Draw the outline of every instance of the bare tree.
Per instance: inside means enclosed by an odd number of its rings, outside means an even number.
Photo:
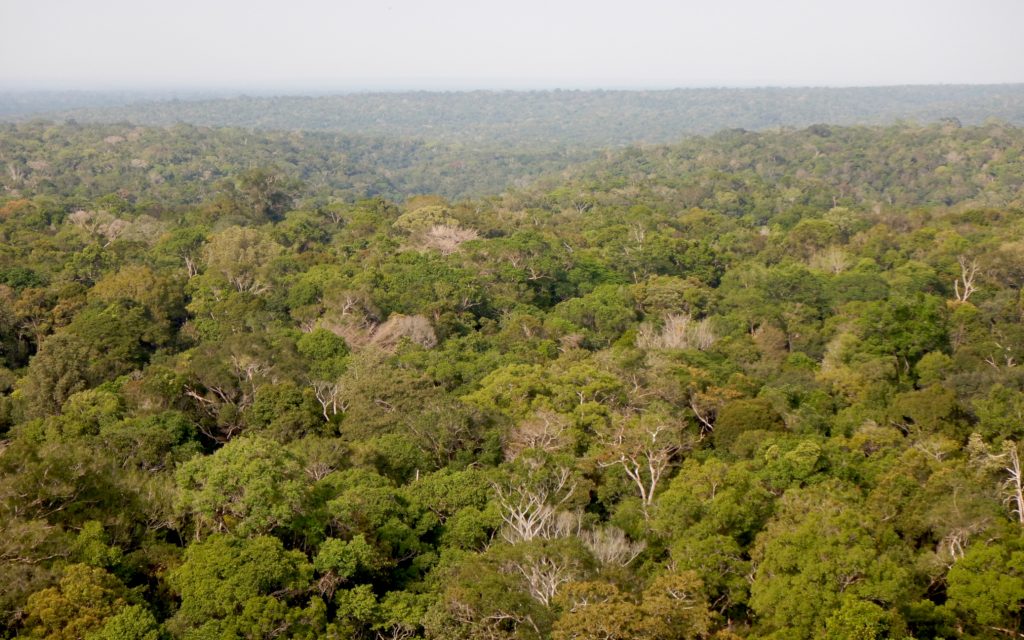
[[[12,183],[16,185],[21,183],[24,179],[25,175],[24,171],[12,163],[8,163],[7,167],[10,178]]]
[[[514,460],[524,451],[534,449],[549,452],[559,451],[569,443],[566,435],[569,425],[569,418],[549,410],[541,409],[530,417],[518,423],[512,431],[505,445],[505,454],[507,459]]]
[[[219,442],[226,442],[243,430],[244,424],[239,416],[251,406],[255,399],[257,387],[270,373],[273,367],[265,360],[255,355],[234,353],[227,359],[229,376],[212,376],[184,385],[184,396],[191,398],[201,410],[214,420],[213,427],[200,422],[199,428],[205,435]]]
[[[333,416],[337,415],[339,412],[343,413],[348,409],[348,404],[342,397],[344,389],[340,381],[331,381],[314,380],[309,382],[316,398],[322,408],[322,414],[326,422],[329,422]]]
[[[553,538],[559,529],[558,512],[572,497],[576,486],[569,469],[559,468],[550,474],[538,474],[492,485],[500,509],[503,522],[502,537],[509,543],[528,541],[539,538]]]
[[[1005,496],[1004,501],[1016,516],[1019,523],[1024,525],[1024,475],[1021,464],[1019,449],[1016,443],[1010,439],[1003,443],[1003,453],[996,457],[1005,465],[1003,469],[1007,476],[1001,487]]]
[[[1012,440],[1005,440],[1002,444],[1002,449],[1000,453],[992,453],[979,434],[975,433],[970,436],[967,448],[973,459],[981,468],[997,469],[1006,475],[999,486],[1004,502],[1020,524],[1024,525],[1024,467],[1021,462],[1020,452],[1018,444]]]
[[[979,271],[979,267],[977,261],[973,259],[968,260],[965,255],[958,256],[958,263],[961,270],[961,274],[954,282],[954,291],[957,302],[967,302],[969,298],[976,290],[975,281]]]
[[[507,566],[521,574],[525,581],[528,593],[535,599],[544,605],[548,607],[561,586],[575,579],[579,572],[578,562],[566,557],[554,554],[530,555],[522,560],[509,561]]]
[[[842,248],[833,245],[813,254],[809,260],[810,266],[833,274],[843,273],[849,265],[849,261],[846,253]]]
[[[670,314],[664,318],[663,326],[659,330],[649,323],[645,323],[640,326],[637,337],[637,346],[642,349],[695,349],[703,351],[709,349],[715,342],[716,338],[710,324],[710,320],[706,318],[699,321],[694,321],[689,314]]]
[[[388,320],[373,330],[371,339],[374,344],[386,349],[393,349],[405,338],[414,343],[429,349],[437,345],[438,341],[436,334],[429,320],[421,315],[408,316],[395,313],[390,316]]]
[[[604,449],[597,463],[603,467],[620,466],[637,487],[645,508],[652,503],[658,486],[665,473],[673,463],[675,455],[683,448],[683,424],[675,419],[655,413],[639,413],[641,414],[613,416],[612,426],[600,435]]]
[[[446,612],[449,618],[458,625],[460,629],[467,630],[467,637],[485,640],[504,640],[516,637],[516,629],[521,626],[529,626],[539,636],[541,631],[530,615],[511,610],[499,609],[488,615],[482,615],[469,603],[456,599],[451,599],[446,604]],[[511,632],[506,628],[511,627]]]
[[[622,530],[612,526],[608,526],[596,529],[584,531],[580,537],[584,544],[599,562],[605,565],[624,567],[628,565],[646,549],[646,543],[642,541],[630,541]]]
[[[479,234],[476,230],[462,227],[457,225],[439,224],[432,227],[423,235],[421,242],[424,247],[437,250],[443,255],[450,255],[457,252],[462,244],[479,238]]]
[[[392,624],[385,629],[375,631],[375,636],[377,640],[406,640],[415,636],[416,632],[415,626],[407,623],[396,622]]]
[[[77,210],[67,216],[68,222],[82,229],[98,240],[105,240],[104,247],[108,246],[114,241],[120,237],[129,229],[130,225],[127,221],[119,219],[105,211],[95,211]]]

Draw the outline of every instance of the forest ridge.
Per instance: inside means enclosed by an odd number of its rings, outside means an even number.
[[[273,130],[326,131],[343,134],[461,145],[468,149],[481,145],[495,152],[526,149],[596,149],[638,143],[670,144],[688,135],[705,135],[731,128],[758,130],[786,127],[803,128],[820,122],[838,125],[889,125],[905,122],[930,123],[954,116],[965,124],[981,124],[989,118],[1024,126],[1024,84],[991,85],[917,85],[885,87],[701,88],[658,90],[452,91],[352,93],[336,95],[207,97],[184,94],[189,99],[169,100],[148,94],[88,92],[0,93],[0,116],[6,119],[40,117],[109,123],[124,122],[164,126],[179,124]]]

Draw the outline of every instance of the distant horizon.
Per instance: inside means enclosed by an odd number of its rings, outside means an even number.
[[[0,85],[0,93],[19,94],[71,93],[90,94],[188,94],[199,95],[208,94],[210,98],[239,97],[320,97],[335,95],[386,93],[514,93],[549,92],[657,92],[715,90],[852,90],[927,87],[1012,87],[1024,85],[1024,80],[1003,82],[952,82],[830,85],[826,84],[749,84],[639,85],[616,84],[600,85],[514,85],[504,86],[466,85],[423,85],[382,82],[378,84],[363,84],[333,87],[295,86],[213,86],[130,85],[101,87],[88,87],[41,85]]]

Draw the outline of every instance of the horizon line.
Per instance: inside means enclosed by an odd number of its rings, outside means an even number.
[[[715,90],[838,90],[910,88],[1015,87],[1024,85],[1023,81],[970,83],[960,82],[926,83],[846,84],[829,85],[800,83],[796,84],[780,83],[750,84],[736,83],[658,84],[637,84],[615,83],[587,85],[551,84],[491,86],[466,84],[444,84],[430,85],[397,82],[355,83],[341,86],[313,85],[229,85],[219,86],[197,85],[123,85],[88,87],[69,85],[7,85],[0,82],[0,92],[11,94],[75,93],[82,94],[186,94],[199,95],[206,94],[210,97],[244,97],[251,93],[259,97],[290,97],[392,93],[522,93],[545,92],[655,92]]]

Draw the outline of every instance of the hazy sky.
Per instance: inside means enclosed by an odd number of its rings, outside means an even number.
[[[0,0],[0,86],[8,88],[80,88],[333,90],[379,88],[551,88],[791,85],[850,85],[1024,82],[1024,0],[635,0],[616,2],[601,0],[381,0],[377,2],[345,0]]]

